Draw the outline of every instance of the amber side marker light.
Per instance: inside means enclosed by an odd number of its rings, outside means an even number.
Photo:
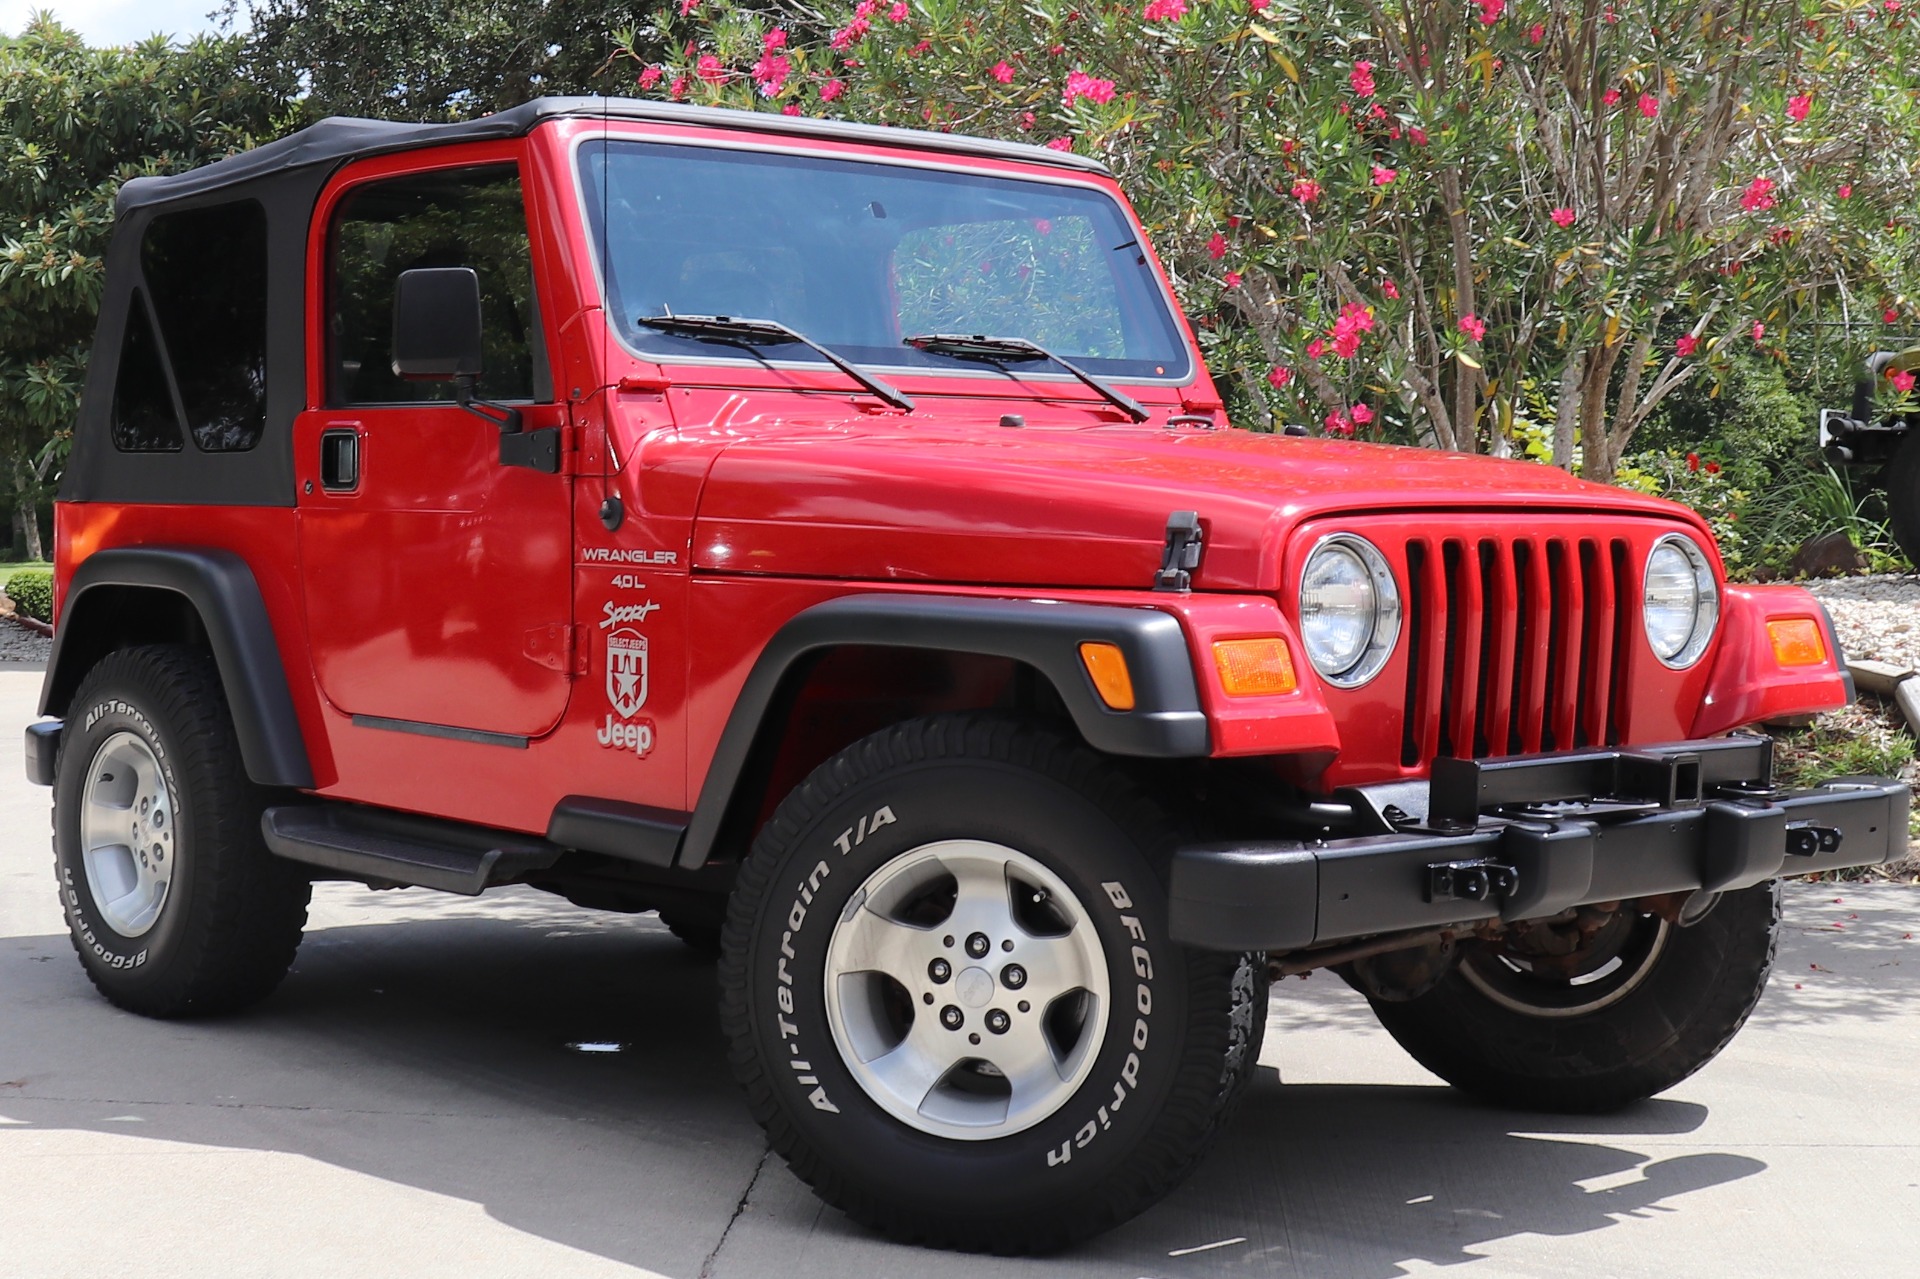
[[[1231,696],[1275,695],[1292,692],[1299,686],[1288,644],[1280,637],[1257,638],[1216,641],[1212,647],[1222,689]]]
[[[1135,705],[1135,694],[1124,654],[1117,645],[1107,642],[1082,642],[1079,647],[1080,657],[1102,700],[1109,708],[1118,711],[1132,710]]]
[[[1803,666],[1818,664],[1825,660],[1826,652],[1819,624],[1813,619],[1769,620],[1767,627],[1774,655],[1778,664],[1783,667]]]

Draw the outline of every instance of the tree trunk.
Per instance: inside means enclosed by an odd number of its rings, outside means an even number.
[[[44,549],[38,525],[37,510],[34,494],[35,485],[28,471],[16,463],[16,516],[24,538],[26,559],[39,563],[45,559]]]

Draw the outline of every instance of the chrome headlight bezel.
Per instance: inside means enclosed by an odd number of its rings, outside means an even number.
[[[1643,565],[1640,607],[1643,634],[1653,655],[1668,669],[1686,670],[1698,663],[1716,634],[1720,613],[1720,592],[1710,558],[1694,539],[1683,534],[1671,533],[1662,536],[1650,547]],[[1655,562],[1669,548],[1685,558],[1693,592],[1692,621],[1685,638],[1668,652],[1662,651],[1669,646],[1656,636],[1652,620],[1653,605],[1651,595]]]
[[[1370,542],[1354,533],[1336,532],[1318,538],[1303,563],[1296,595],[1297,616],[1301,643],[1314,670],[1328,683],[1343,689],[1358,688],[1378,676],[1395,649],[1402,628],[1403,608],[1398,584],[1384,555]],[[1315,644],[1307,597],[1316,564],[1324,555],[1347,555],[1360,562],[1371,590],[1373,603],[1367,636],[1356,655],[1342,662],[1326,657],[1323,646]]]

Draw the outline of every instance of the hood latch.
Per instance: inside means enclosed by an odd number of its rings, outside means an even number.
[[[1194,511],[1175,511],[1168,516],[1162,564],[1155,578],[1153,590],[1187,592],[1191,590],[1191,571],[1199,568],[1203,547],[1203,535],[1198,514]]]

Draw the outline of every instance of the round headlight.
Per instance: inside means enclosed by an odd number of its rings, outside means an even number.
[[[1300,584],[1300,635],[1310,662],[1325,679],[1341,688],[1361,685],[1377,674],[1392,651],[1399,633],[1401,609],[1397,586],[1384,557],[1373,545],[1352,534],[1334,534],[1322,539],[1307,558]]]
[[[1666,535],[1655,544],[1647,559],[1643,595],[1643,622],[1649,645],[1664,664],[1679,670],[1698,662],[1716,628],[1719,609],[1718,589],[1707,556],[1691,539],[1678,535]]]

